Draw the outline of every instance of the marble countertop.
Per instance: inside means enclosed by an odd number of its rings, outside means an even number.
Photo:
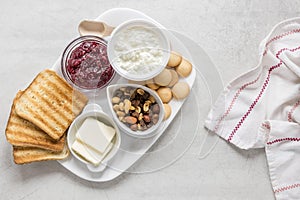
[[[147,163],[157,162],[156,158],[147,155],[141,158],[130,170],[114,180],[106,183],[97,183],[85,181],[65,169],[56,161],[39,162],[21,166],[14,164],[12,156],[12,148],[5,138],[5,129],[12,100],[17,91],[24,88],[38,72],[45,68],[50,68],[60,55],[64,48],[77,33],[77,25],[83,19],[94,19],[106,10],[117,7],[127,7],[141,11],[158,21],[169,29],[183,34],[201,47],[211,59],[219,73],[223,83],[226,84],[240,74],[256,66],[258,62],[258,46],[260,42],[269,32],[273,26],[284,19],[299,16],[300,1],[261,0],[241,1],[226,0],[215,3],[207,0],[201,1],[168,0],[164,1],[154,0],[149,2],[134,0],[123,1],[119,0],[112,1],[94,0],[87,1],[31,0],[23,1],[11,0],[2,2],[0,9],[0,22],[2,26],[0,34],[0,55],[2,62],[0,72],[1,87],[0,94],[0,125],[1,129],[0,142],[1,173],[0,186],[0,193],[1,199],[19,200],[32,199],[131,199],[205,199],[209,200],[218,199],[275,199],[269,178],[267,164],[264,149],[250,150],[241,150],[229,144],[220,138],[216,138],[217,143],[212,151],[204,158],[199,157],[206,130],[201,126],[190,146],[184,154],[170,164],[146,173]],[[198,103],[201,110],[199,120],[204,120],[212,103],[209,99]],[[163,137],[151,150],[166,143],[167,137]],[[199,94],[200,99],[206,97]]]

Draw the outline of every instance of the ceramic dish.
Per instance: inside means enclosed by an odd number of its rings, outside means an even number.
[[[184,103],[184,100],[180,101],[172,101],[169,103],[172,108],[172,115],[165,121],[163,126],[159,126],[156,131],[157,133],[155,136],[141,140],[137,140],[136,138],[129,136],[121,131],[121,142],[119,150],[113,158],[107,163],[107,167],[101,172],[95,173],[87,169],[85,164],[79,161],[71,155],[67,160],[57,161],[68,170],[83,179],[95,182],[104,182],[113,180],[125,172],[147,152],[159,138],[170,124]],[[164,28],[154,20],[146,15],[138,11],[126,8],[118,8],[109,10],[99,16],[96,20],[104,22],[114,27],[115,27],[124,22],[132,19],[141,18],[149,20],[158,25],[159,27]],[[182,42],[179,41],[174,35],[170,34],[168,37],[173,50],[181,53],[186,58],[193,63],[192,58],[189,52]],[[101,94],[98,96],[94,96],[90,97],[90,100],[95,101],[100,104],[104,112],[110,114],[110,110],[107,101],[106,94]],[[196,69],[194,67],[189,77],[185,78],[185,80],[189,85],[191,89],[196,79]],[[128,83],[125,79],[116,74],[114,78],[110,84],[120,83]],[[54,70],[61,74],[60,67],[60,57],[53,67]]]
[[[82,113],[73,121],[68,130],[67,139],[67,143],[71,153],[76,159],[85,164],[86,164],[88,169],[93,172],[99,172],[104,170],[108,162],[114,157],[118,150],[120,146],[121,142],[121,137],[120,132],[117,125],[115,123],[107,114],[103,112],[102,108],[99,105],[95,104],[88,104],[84,109]],[[99,166],[94,166],[88,162],[80,156],[75,152],[73,151],[72,146],[76,138],[76,134],[79,128],[87,117],[92,117],[97,119],[105,124],[110,126],[114,128],[116,132],[115,138],[113,140],[114,145],[110,151],[106,156],[101,162]]]
[[[159,126],[161,126],[164,115],[163,104],[157,93],[150,89],[144,86],[135,84],[114,84],[116,85],[111,85],[107,87],[107,96],[109,107],[115,121],[121,129],[124,132],[131,136],[139,138],[145,138],[154,136],[157,132],[155,131],[157,130]],[[116,91],[117,90],[121,88],[125,88],[130,87],[136,89],[140,88],[147,92],[152,96],[154,97],[160,109],[158,116],[158,122],[146,130],[138,130],[134,131],[132,130],[122,122],[121,122],[116,113],[114,110],[112,101],[111,101]]]
[[[145,19],[134,19],[126,21],[115,28],[108,42],[107,52],[109,60],[111,64],[118,74],[127,79],[138,81],[151,79],[161,72],[167,64],[170,56],[170,45],[168,37],[166,35],[165,30],[149,20]],[[159,63],[155,62],[159,59]]]

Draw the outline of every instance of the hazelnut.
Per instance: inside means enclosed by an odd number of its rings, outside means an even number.
[[[157,123],[159,119],[159,115],[158,114],[154,114],[152,117],[152,121],[154,125],[155,124]]]
[[[148,116],[150,115],[144,115],[144,120],[146,123],[150,123],[151,121],[150,117]]]
[[[131,104],[136,107],[137,106],[139,106],[140,102],[140,100],[132,100]]]
[[[144,120],[140,120],[140,123],[139,123],[144,130],[147,128],[146,124]]]
[[[132,124],[130,127],[131,130],[136,131],[137,131],[138,127],[138,125],[136,124]]]
[[[158,104],[154,104],[152,108],[153,113],[159,114],[158,113],[160,112],[160,108]]]
[[[137,112],[133,112],[131,115],[136,118],[140,117],[139,116],[139,113]]]

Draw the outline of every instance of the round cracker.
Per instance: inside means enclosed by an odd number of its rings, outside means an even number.
[[[168,119],[170,116],[172,112],[171,106],[168,104],[163,104],[164,108],[164,120]]]
[[[168,87],[172,87],[173,86],[178,82],[179,78],[177,72],[175,70],[169,69],[170,73],[171,71],[172,79],[171,81],[168,85]]]
[[[156,84],[155,84],[153,79],[150,79],[145,82],[147,87],[148,87],[153,90],[157,90],[160,86]]]
[[[172,98],[172,92],[170,88],[166,87],[160,87],[157,91],[157,93],[161,99],[163,103],[168,103]]]
[[[179,53],[172,51],[171,51],[169,60],[167,64],[167,66],[171,67],[175,67],[179,65],[180,64],[182,59],[182,55],[179,54]]]
[[[172,94],[175,98],[179,100],[182,99],[186,98],[190,92],[190,88],[188,84],[185,82],[179,82],[175,84],[172,89]]]
[[[192,65],[188,60],[184,59],[182,59],[181,63],[176,67],[176,71],[181,77],[185,77],[189,76],[192,70]]]
[[[170,71],[167,69],[163,69],[163,71],[159,74],[153,78],[155,84],[162,86],[166,86],[170,83],[172,79],[172,75]]]

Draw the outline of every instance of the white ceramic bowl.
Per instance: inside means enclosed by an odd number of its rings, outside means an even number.
[[[121,142],[121,137],[120,132],[118,127],[115,123],[113,119],[110,118],[107,114],[103,112],[102,108],[97,104],[88,104],[83,111],[73,122],[70,126],[68,130],[67,137],[67,143],[70,151],[73,156],[78,160],[87,165],[88,169],[91,171],[95,172],[99,172],[104,170],[107,164],[114,156],[117,152],[120,146]],[[114,140],[114,144],[110,152],[108,153],[99,166],[95,166],[85,160],[81,157],[75,152],[71,148],[76,138],[76,133],[84,121],[84,120],[89,117],[94,117],[98,119],[100,121],[108,125],[113,127],[116,131],[116,134]]]
[[[141,85],[133,84],[118,84],[114,85],[109,85],[107,88],[107,95],[108,103],[114,119],[115,121],[118,125],[120,129],[129,135],[134,137],[141,138],[146,138],[154,136],[157,132],[156,131],[159,127],[163,125],[164,111],[163,103],[162,102],[158,95],[152,90],[151,89]],[[147,92],[154,97],[160,109],[158,122],[149,128],[145,130],[140,130],[134,131],[129,128],[126,124],[119,120],[119,119],[116,113],[113,108],[112,98],[116,90],[123,87],[131,87],[136,88],[134,89],[140,88]]]
[[[111,37],[108,41],[107,51],[109,60],[111,65],[118,74],[127,79],[132,80],[138,81],[147,80],[152,78],[159,74],[164,68],[167,64],[170,56],[170,43],[166,33],[167,33],[165,29],[154,23],[144,19],[136,19],[127,21],[116,27],[112,33]],[[155,51],[159,49],[162,54],[162,59],[152,70],[146,71],[144,70],[152,64],[146,64],[138,69],[138,73],[133,73],[136,71],[130,71],[126,70],[118,64],[118,59],[122,56],[114,50],[116,46],[120,46],[124,47],[124,45],[118,45],[118,38],[121,33],[132,28],[137,28],[138,31],[142,27],[148,33],[149,30],[150,35],[154,34],[158,38],[160,46],[159,48],[150,47]],[[152,44],[144,45],[146,46],[140,47],[138,44],[138,47],[130,49],[128,52],[133,52],[130,57],[135,57],[139,62],[143,63],[145,61],[141,61],[142,54],[139,54],[139,57],[135,56],[138,55],[134,51],[138,49],[143,50],[152,45]],[[136,38],[142,38],[140,41],[146,40],[151,37],[142,37],[140,32],[140,35],[132,36],[135,34],[130,34],[131,40]],[[137,39],[132,41],[136,42],[134,43],[139,43]],[[136,29],[132,32],[135,33]]]

